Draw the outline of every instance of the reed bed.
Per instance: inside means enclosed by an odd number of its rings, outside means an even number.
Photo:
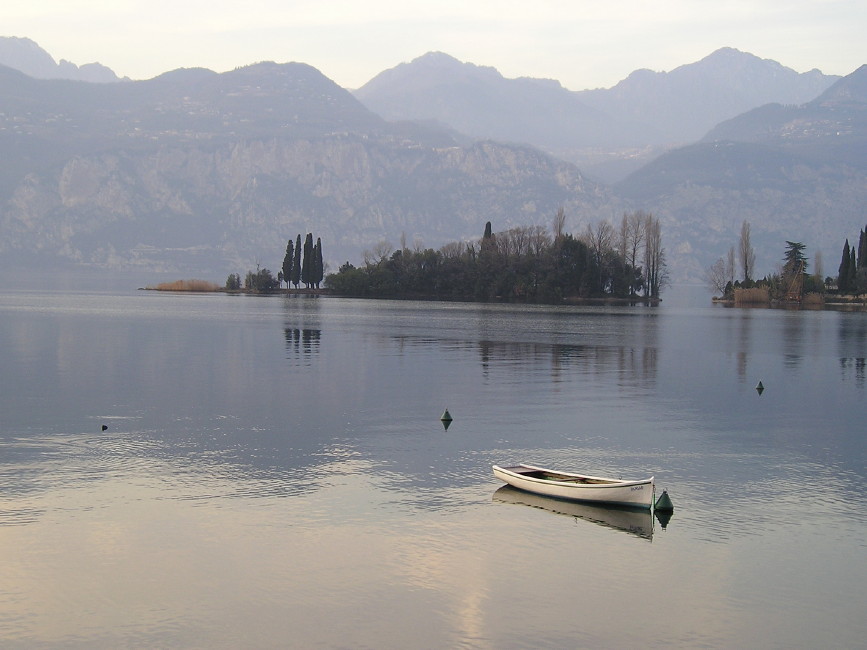
[[[211,282],[194,279],[178,280],[171,282],[161,283],[153,287],[148,287],[154,290],[161,291],[186,292],[217,292],[221,287]]]
[[[824,296],[819,293],[811,292],[803,296],[802,301],[802,305],[811,307],[816,306],[823,306],[825,302]]]
[[[735,305],[768,305],[770,302],[770,295],[768,289],[756,287],[757,288],[745,288],[747,289],[738,288],[734,290],[734,301]]]

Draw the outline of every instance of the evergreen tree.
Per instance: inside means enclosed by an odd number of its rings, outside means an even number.
[[[837,283],[839,292],[844,293],[848,292],[850,287],[849,283],[850,273],[850,249],[848,239],[846,239],[843,249],[840,265],[838,271],[838,279]]]
[[[866,228],[860,232],[859,242],[857,264],[858,268],[863,268],[867,267],[867,228]]]
[[[474,295],[476,299],[487,300],[494,298],[499,292],[498,287],[498,280],[503,278],[502,260],[497,245],[497,238],[493,235],[490,221],[485,224],[485,230],[480,245],[478,260],[478,271],[475,278],[474,289]]]
[[[239,290],[241,287],[241,280],[239,274],[235,273],[229,275],[226,282],[225,288],[228,290]]]
[[[322,252],[321,238],[317,238],[314,249],[312,282],[316,288],[319,288],[324,276],[324,270]]]
[[[294,263],[294,249],[292,240],[290,239],[287,244],[286,251],[282,266],[282,280],[286,282],[288,288],[290,283],[290,279]]]
[[[856,292],[857,288],[857,275],[856,252],[853,246],[850,252],[850,260],[848,268],[849,276],[847,283],[850,291]]]
[[[297,290],[299,285],[301,272],[301,261],[302,257],[301,240],[300,234],[298,233],[294,250],[294,257],[290,280]]]
[[[805,245],[799,242],[786,241],[786,250],[784,256],[784,262],[783,271],[784,275],[791,275],[797,272],[801,264],[804,264],[802,271],[806,272],[807,260],[803,253]]]
[[[307,233],[303,249],[303,259],[301,265],[301,282],[304,283],[306,288],[310,288],[312,283],[312,269],[313,247],[312,233]]]

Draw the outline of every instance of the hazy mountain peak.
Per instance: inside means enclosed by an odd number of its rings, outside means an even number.
[[[9,37],[0,37],[0,63],[35,78],[46,78],[57,68],[57,64],[49,54],[29,38]]]
[[[228,77],[263,77],[274,80],[289,77],[327,79],[318,69],[308,64],[299,62],[277,63],[273,61],[263,61],[236,68],[227,73]]]
[[[515,79],[506,78],[494,68],[461,62],[442,52],[430,52],[407,63],[403,63],[380,74],[355,92],[356,97],[372,110],[388,120],[425,122],[430,121],[448,125],[457,131],[475,138],[490,139],[506,142],[525,142],[552,152],[566,141],[583,139],[592,144],[606,118],[600,112],[590,108],[555,80],[523,77]]]
[[[835,104],[852,103],[867,103],[867,64],[864,64],[852,73],[839,80],[812,103],[826,106]]]
[[[723,47],[698,61],[680,66],[668,72],[655,72],[645,69],[637,70],[610,90],[585,91],[587,102],[622,119],[631,118],[638,122],[654,125],[669,143],[685,143],[699,139],[715,125],[764,104],[800,105],[811,101],[828,88],[839,77],[827,76],[816,70],[801,74],[772,60],[764,59],[731,47]]]
[[[412,63],[439,66],[460,66],[464,64],[454,57],[441,51],[431,51],[413,60]]]
[[[778,62],[768,59],[763,59],[753,54],[736,49],[732,47],[723,47],[714,51],[694,64],[688,64],[686,65],[709,64],[739,65],[760,64],[764,63],[782,67]]]
[[[482,72],[500,77],[500,73],[494,68],[489,66],[481,66],[468,62],[463,62],[443,52],[433,51],[416,58],[409,64],[428,69],[436,69],[454,72],[462,70],[470,71],[474,73]]]
[[[441,84],[451,84],[459,80],[476,82],[484,80],[495,82],[504,79],[495,68],[466,63],[442,52],[429,52],[408,62],[401,63],[380,73],[355,92],[360,99],[382,93],[390,94],[396,92],[401,95],[409,91],[432,87]]]
[[[110,68],[98,63],[90,63],[80,66],[63,59],[58,64],[51,55],[29,38],[9,37],[0,37],[0,64],[8,66],[36,79],[63,79],[101,83],[121,81]]]

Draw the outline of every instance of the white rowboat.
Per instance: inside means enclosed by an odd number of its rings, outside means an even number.
[[[503,467],[496,465],[492,467],[494,476],[512,486],[522,490],[555,498],[645,508],[651,508],[654,501],[654,478],[639,480],[625,480],[597,477],[550,470],[534,466],[522,465]]]

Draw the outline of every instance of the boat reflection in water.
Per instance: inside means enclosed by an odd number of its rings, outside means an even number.
[[[493,500],[504,503],[525,505],[591,522],[603,526],[622,531],[647,540],[652,540],[654,524],[654,515],[650,510],[568,501],[544,496],[524,491],[505,484],[493,493]],[[670,513],[656,513],[663,528],[668,524]]]

